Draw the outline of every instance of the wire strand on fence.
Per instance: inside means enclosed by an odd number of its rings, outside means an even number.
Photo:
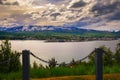
[[[48,63],[49,63],[49,62],[41,58],[40,58],[31,52],[30,53],[31,55],[37,59],[43,62]]]
[[[7,63],[16,58],[21,56],[22,53],[18,53],[20,54],[17,54],[17,56],[13,57],[1,62],[0,63],[1,64]]]
[[[82,61],[86,59],[90,56],[95,53],[95,50],[92,51],[92,52],[85,57],[81,59],[76,61],[77,62],[78,62]]]
[[[41,58],[37,56],[31,52],[29,53],[35,58],[43,62],[49,64],[47,63],[51,63],[50,62]],[[95,53],[95,50],[92,51],[92,52],[83,58],[79,60],[74,61],[76,62],[80,62],[86,59],[90,56]],[[7,63],[12,60],[19,56],[21,56],[22,53],[19,53],[16,57],[10,58],[8,60],[1,62],[0,63],[1,64]],[[103,50],[104,53],[107,54],[107,52]],[[70,63],[66,63],[66,65],[72,64]],[[60,62],[59,64],[57,63],[56,65],[60,65]]]
[[[43,59],[37,56],[31,52],[30,54],[37,59],[41,61],[46,63],[50,63],[50,62]],[[90,56],[95,52],[95,50],[93,51],[88,55],[81,59],[74,62],[79,62],[84,60]],[[69,65],[71,63],[66,63],[66,65]],[[62,65],[59,63],[55,64],[58,65]]]

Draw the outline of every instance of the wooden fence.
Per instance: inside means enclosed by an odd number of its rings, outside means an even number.
[[[96,57],[95,55],[96,65],[95,64],[96,67],[96,80],[103,80],[103,58],[102,60],[103,54],[103,50],[101,48],[97,48],[95,49],[95,53]],[[23,76],[23,80],[30,80],[30,51],[26,50],[23,50],[22,53],[22,60],[23,68],[22,66]]]

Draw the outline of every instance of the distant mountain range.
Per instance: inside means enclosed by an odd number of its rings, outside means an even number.
[[[80,31],[79,32],[81,31],[82,33],[82,31],[87,32],[88,31],[97,32],[95,31],[100,32],[105,32],[105,31],[101,31],[89,29],[83,29],[80,27],[76,27],[72,26],[74,27],[70,26],[66,27],[65,25],[65,27],[59,26],[18,26],[14,27],[0,27],[0,31],[11,32],[16,32],[29,31],[37,31],[35,32],[40,31],[54,31],[63,32],[61,31],[65,32],[69,32],[67,31],[71,32],[69,31],[74,32]],[[108,31],[106,31],[106,32],[107,32]],[[119,32],[119,31],[118,30],[118,32]]]
[[[73,40],[71,39],[79,41],[80,39],[81,41],[81,38],[81,37],[86,37],[84,38],[82,38],[83,39],[85,39],[87,37],[89,38],[91,37],[90,41],[91,40],[93,40],[93,38],[98,37],[104,40],[108,40],[106,39],[111,38],[109,40],[117,39],[120,38],[120,31],[116,31],[118,32],[114,31],[110,32],[111,31],[103,31],[88,29],[83,29],[79,27],[76,27],[72,26],[74,27],[68,26],[70,27],[53,26],[18,26],[14,27],[0,27],[0,39],[7,39],[5,38],[14,39],[34,39],[47,40],[47,39],[49,40],[50,38],[50,41],[55,39],[55,42],[57,38],[58,39]],[[103,39],[104,37],[105,39]]]
[[[96,32],[110,32],[108,31],[103,31],[88,29],[84,29],[80,27],[76,27],[72,26],[74,27],[70,26],[66,27],[67,26],[61,27],[63,26],[18,26],[14,27],[0,27],[0,31],[11,32],[16,32],[29,31],[35,31],[33,32],[37,31],[35,32],[40,31],[53,31],[58,32],[56,31],[61,32],[91,32],[89,31]],[[114,32],[120,32],[120,30],[118,31],[111,31]]]

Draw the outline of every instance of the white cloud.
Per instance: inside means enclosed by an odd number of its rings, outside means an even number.
[[[32,6],[32,4],[34,0],[17,0],[17,1],[20,5],[21,6]]]

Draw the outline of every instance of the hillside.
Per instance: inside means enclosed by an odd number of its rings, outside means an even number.
[[[15,39],[32,39],[36,40],[34,39],[44,40],[57,41],[55,40],[70,41],[77,41],[92,40],[107,40],[116,39],[120,37],[120,31],[116,32],[102,31],[92,30],[82,29],[78,27],[61,27],[57,26],[59,27],[53,26],[29,26],[25,27],[21,26],[16,26],[18,27],[6,28],[1,28],[0,26],[0,39],[6,39],[4,38]]]

